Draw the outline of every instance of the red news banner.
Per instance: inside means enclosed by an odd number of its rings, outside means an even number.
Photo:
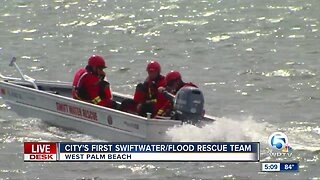
[[[27,161],[56,161],[57,159],[57,143],[39,142],[25,142],[24,145],[24,160]]]

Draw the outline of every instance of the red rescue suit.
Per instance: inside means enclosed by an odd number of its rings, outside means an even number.
[[[138,84],[136,90],[134,94],[134,101],[137,105],[140,104],[144,104],[148,106],[149,111],[151,111],[153,117],[156,113],[160,107],[162,107],[167,100],[165,96],[161,93],[158,92],[158,88],[164,86],[165,86],[166,82],[165,81],[165,77],[161,75],[159,75],[154,81],[147,79],[146,80],[142,85],[142,83]],[[145,113],[138,112],[140,115],[145,116]]]
[[[111,91],[109,85],[103,84],[103,82],[108,83],[106,82],[101,80],[101,77],[92,73],[87,71],[86,69],[82,68],[76,72],[73,83],[72,94],[74,99],[82,100],[88,102],[99,105],[107,107],[112,107],[112,102],[111,97],[112,99]]]
[[[166,98],[166,100],[158,110],[156,116],[169,116],[171,111],[173,110],[173,103],[172,105],[171,101]],[[188,83],[183,83],[183,85],[175,91],[170,92],[171,94],[176,95],[176,94],[181,88],[186,87],[197,87],[197,86],[190,82]]]

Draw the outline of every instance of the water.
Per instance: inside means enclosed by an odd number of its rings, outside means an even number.
[[[206,111],[210,114],[218,117],[218,121],[201,128],[186,125],[180,128],[173,128],[167,132],[175,141],[261,141],[261,160],[269,160],[267,138],[273,131],[281,131],[286,133],[294,150],[294,156],[291,160],[300,161],[300,173],[260,173],[259,163],[24,163],[22,157],[23,141],[104,141],[83,134],[47,125],[37,119],[21,118],[8,109],[0,98],[0,171],[0,177],[6,179],[236,179],[319,179],[320,124],[319,63],[319,14],[320,2],[315,0],[256,1],[250,0],[207,1],[175,0],[152,1],[114,0],[89,0],[85,1],[67,0],[2,0],[0,9],[0,72],[7,75],[18,76],[16,71],[8,67],[9,59],[13,56],[17,57],[21,68],[26,74],[37,79],[71,81],[76,70],[84,66],[88,57],[94,53],[102,54],[107,60],[108,68],[107,73],[114,91],[132,94],[136,83],[141,81],[146,77],[145,68],[146,62],[152,58],[160,61],[164,73],[172,69],[180,70],[185,81],[192,81],[202,89],[206,98]]]

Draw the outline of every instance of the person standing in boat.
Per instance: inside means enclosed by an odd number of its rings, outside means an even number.
[[[153,118],[156,113],[160,107],[162,107],[164,102],[166,102],[166,98],[163,94],[158,92],[158,88],[162,86],[165,86],[166,82],[165,83],[165,78],[161,73],[161,67],[158,61],[153,60],[148,63],[146,70],[148,74],[148,76],[144,82],[137,85],[136,88],[134,95],[134,100],[138,114],[142,116],[147,116],[147,113],[151,113]]]
[[[167,73],[165,78],[166,82],[166,86],[160,87],[159,86],[158,90],[160,94],[164,94],[164,92],[167,92],[173,95],[177,95],[176,94],[181,88],[186,87],[198,87],[191,82],[187,83],[183,82],[180,72],[172,70],[171,71]],[[168,99],[167,97],[165,104],[164,102],[161,107],[158,110],[156,114],[156,116],[170,116],[170,114],[173,109],[173,104],[172,99]]]
[[[106,80],[106,75],[103,69],[107,68],[105,61],[103,57],[98,55],[92,55],[88,60],[87,66],[78,70],[75,74],[73,83],[72,94],[73,98],[76,99],[88,102],[106,107],[112,108],[116,108],[116,102],[112,101],[112,97],[111,90],[109,84]]]

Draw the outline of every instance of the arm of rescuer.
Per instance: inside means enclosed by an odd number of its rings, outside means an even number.
[[[112,107],[111,92],[110,90],[110,95],[108,98],[106,92],[106,88],[109,88],[109,83],[105,81],[102,81],[101,78],[91,74],[89,74],[83,78],[83,84],[87,90],[88,93],[90,98],[91,103],[102,106],[111,108]]]
[[[146,90],[145,83],[139,83],[136,87],[135,93],[134,94],[134,98],[133,98],[135,103],[138,104],[140,104],[144,102],[146,98],[146,92],[145,92]]]
[[[100,77],[99,85],[102,87],[99,87],[103,89],[101,90],[104,90],[106,97],[106,98],[111,99],[112,99],[112,94],[110,86],[110,84],[107,79],[106,76],[107,75],[104,75]]]
[[[172,110],[175,96],[167,91],[165,87],[159,87],[158,90],[159,94],[160,94],[165,97],[165,101],[162,103],[160,107],[156,113],[156,116],[164,116],[168,115],[171,111]]]
[[[159,88],[164,87],[166,87],[167,82],[166,81],[164,76],[160,75],[159,77],[159,81],[158,82],[155,91],[156,89],[156,98],[155,107],[154,111],[153,116],[157,116],[158,111],[164,106],[167,104],[167,99],[163,94],[163,93],[159,91]]]
[[[147,88],[145,83],[140,83],[136,86],[136,90],[135,90],[133,99],[136,105],[136,110],[139,114],[141,107],[142,103],[144,103],[146,98],[146,88]]]

